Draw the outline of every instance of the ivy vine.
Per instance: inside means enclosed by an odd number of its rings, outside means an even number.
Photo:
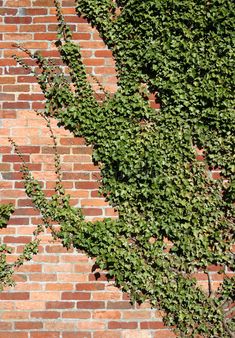
[[[63,16],[59,2],[55,0],[59,25],[57,46],[63,62],[71,70],[69,79],[54,62],[20,47],[33,58],[42,71],[35,74],[47,101],[43,114],[50,128],[49,117],[57,118],[59,125],[68,129],[76,136],[83,136],[93,147],[93,161],[101,166],[102,184],[100,191],[118,212],[120,218],[86,223],[80,209],[72,207],[61,183],[59,158],[57,152],[55,165],[58,178],[54,194],[50,200],[46,198],[39,184],[24,165],[23,170],[26,192],[41,212],[46,226],[50,227],[54,236],[61,239],[66,248],[72,246],[83,250],[95,259],[100,268],[107,270],[110,277],[114,277],[117,286],[131,295],[132,302],[149,300],[152,306],[163,309],[166,314],[164,318],[166,325],[175,326],[177,334],[183,337],[234,337],[235,323],[232,316],[234,297],[234,277],[230,278],[226,273],[234,268],[234,257],[231,248],[234,238],[234,129],[234,42],[233,38],[235,6],[231,0],[198,1],[188,0],[115,0],[76,0],[77,15],[83,16],[97,29],[108,48],[112,50],[118,78],[118,89],[114,95],[110,95],[103,90],[106,96],[102,103],[98,102],[90,84],[83,64],[79,46],[72,41],[72,33]],[[225,276],[224,282],[216,293],[211,287],[210,265],[219,265]],[[199,288],[191,274],[198,271],[208,274],[208,294]],[[161,110],[151,108],[148,97],[152,93],[161,105]],[[214,168],[221,169],[221,179],[213,181],[210,172]],[[197,161],[197,149],[203,149],[204,161]],[[15,57],[24,68],[31,69],[21,58]],[[62,227],[57,232],[51,225],[56,221]],[[71,81],[75,90],[71,90]]]
[[[0,242],[0,292],[7,286],[11,286],[15,285],[15,282],[13,276],[15,269],[16,268],[24,264],[25,260],[31,260],[34,254],[38,254],[38,246],[39,242],[36,238],[32,241],[31,241],[25,245],[22,253],[13,263],[9,263],[7,258],[12,252],[12,248],[3,243]],[[0,204],[0,229],[6,228],[11,215],[14,211],[14,206],[11,204]]]

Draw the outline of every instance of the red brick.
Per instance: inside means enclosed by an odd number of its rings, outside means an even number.
[[[17,208],[15,211],[14,215],[20,215],[24,216],[26,215],[33,216],[38,215],[39,217],[40,213],[38,210],[30,208]]]
[[[137,322],[126,322],[114,321],[110,321],[108,324],[108,328],[111,329],[136,329],[137,327]]]
[[[46,30],[46,26],[44,25],[37,24],[33,25],[20,25],[19,30],[21,32],[45,32]]]
[[[32,40],[33,36],[33,35],[29,33],[25,34],[19,33],[5,33],[4,36],[4,40],[7,41],[23,41]],[[6,73],[12,74],[21,74],[30,73],[28,72],[30,71],[20,67],[16,67],[14,71],[13,69],[9,69],[9,72]],[[13,43],[13,46],[11,47],[15,48]],[[14,72],[15,70],[15,73]]]
[[[29,292],[1,292],[0,295],[0,299],[3,300],[28,300],[29,298]]]
[[[75,303],[74,302],[70,302],[56,301],[50,301],[46,303],[46,309],[65,309],[74,308]]]
[[[43,94],[20,94],[18,98],[20,100],[25,101],[23,100],[30,101],[38,100],[41,101],[45,99],[45,98]]]
[[[82,319],[87,319],[91,318],[91,313],[88,311],[79,311],[75,310],[77,311],[69,311],[63,312],[62,317],[65,318]]]
[[[18,180],[22,179],[22,174],[18,172],[5,172],[7,173],[2,173],[2,176],[4,180]],[[21,196],[21,192],[17,191],[13,191],[9,192],[10,191],[5,191],[4,193],[8,194],[10,193],[12,197],[19,197]]]
[[[46,15],[48,13],[47,9],[41,8],[33,9],[35,8],[29,8],[25,9],[25,15],[33,16]]]
[[[30,86],[28,85],[20,85],[20,87],[19,87],[18,83],[17,85],[7,85],[3,86],[3,91],[6,92],[29,92],[30,90]]]
[[[14,323],[8,323],[0,322],[0,330],[12,330],[13,328],[12,324]],[[1,332],[0,334],[1,336]]]
[[[92,153],[92,148],[89,147],[85,147],[84,146],[80,147],[72,148],[72,153],[75,154],[87,154],[91,155]]]
[[[0,93],[0,101],[14,101],[15,99],[15,95],[13,94],[8,94]]]
[[[95,56],[97,57],[101,57],[108,58],[112,57],[112,52],[109,50],[97,50],[99,51],[95,51]]]
[[[16,113],[15,111],[5,110],[1,110],[0,113],[0,118],[5,119],[15,119],[16,117]]]
[[[93,313],[93,318],[98,319],[120,319],[121,317],[121,312],[119,311],[111,310],[107,310],[101,311],[97,310],[93,312],[94,314]],[[133,319],[135,312],[133,312],[133,316],[132,319]]]
[[[105,303],[101,301],[78,301],[77,304],[77,308],[80,309],[101,309],[105,308]]]
[[[4,146],[0,146],[0,152],[1,154],[6,153],[10,153],[12,149],[11,147]]]
[[[56,32],[54,33],[35,33],[34,38],[37,40],[55,40],[57,39]]]
[[[4,20],[6,24],[30,24],[32,22],[32,18],[28,17],[22,17],[16,16],[18,17],[5,17],[5,20]]]
[[[29,109],[29,103],[27,102],[21,102],[17,101],[19,102],[3,102],[3,109]]]
[[[98,189],[99,187],[99,183],[97,182],[85,181],[83,182],[76,182],[75,184],[75,188],[78,189]]]
[[[31,171],[41,171],[42,167],[42,165],[40,164],[33,164],[29,163],[31,164],[27,164],[28,169]],[[14,164],[13,168],[14,168],[15,171],[19,171],[21,168],[22,164]]]
[[[40,102],[32,102],[32,109],[36,110],[43,109],[44,109],[45,105],[44,103]]]
[[[40,329],[44,326],[43,325],[41,322],[35,322],[29,321],[31,322],[16,322],[15,325],[15,329],[18,330],[25,330],[30,329],[28,330],[35,329]]]
[[[125,301],[108,301],[107,306],[108,309],[131,309],[134,307],[129,303],[131,302]]]
[[[33,42],[26,42],[22,43],[22,46],[29,49],[46,49],[48,47],[48,43],[46,42],[40,42],[42,41],[38,42],[39,41],[35,42],[37,41]]]
[[[70,145],[68,146],[77,145],[85,145],[85,140],[82,138],[61,138],[60,141],[61,144],[64,145]]]
[[[26,243],[30,242],[30,241],[32,238],[28,236],[5,236],[4,239],[4,243]]]
[[[89,290],[90,291],[100,290],[104,290],[105,284],[103,283],[80,283],[76,284],[76,290],[81,291]]]
[[[29,313],[25,312],[13,311],[5,311],[1,316],[1,320],[28,320],[29,318]]]
[[[52,0],[33,0],[33,6],[36,7],[53,7],[54,5],[54,1]]]
[[[0,25],[0,32],[16,32],[17,30],[17,26],[15,25],[9,25],[3,24],[5,25]]]
[[[50,245],[52,246],[46,246],[46,252],[51,253],[66,253],[67,251],[68,250],[61,245],[52,245],[54,246]]]
[[[31,332],[30,334],[30,338],[59,338],[60,336],[60,332],[55,332],[41,331],[40,329],[40,332]]]
[[[87,173],[76,173],[72,172],[72,173],[67,172],[63,172],[62,179],[65,180],[88,180],[89,178],[89,174]]]
[[[18,77],[17,79],[19,83],[32,83],[36,82],[36,78],[34,76],[28,75],[30,76],[18,76]],[[28,48],[30,48],[29,46]],[[31,48],[33,48],[32,46]]]
[[[6,189],[12,188],[12,183],[10,182],[2,182],[4,181],[0,182],[0,189],[3,189],[8,188]],[[1,169],[1,165],[0,163],[0,167]]]
[[[56,16],[50,16],[46,15],[48,16],[36,17],[33,18],[33,23],[57,23],[57,19]]]
[[[111,331],[96,331],[95,333],[94,331],[93,338],[120,338],[122,337],[122,333],[121,332]],[[132,337],[134,338],[134,336]]]
[[[22,161],[18,155],[3,155],[2,157],[2,161],[5,162],[22,162]],[[29,156],[27,156],[23,155],[23,158],[25,162],[28,162],[29,160]]]
[[[140,324],[140,328],[143,329],[161,329],[165,327],[165,326],[163,322],[159,322],[153,321],[155,322],[141,322]]]
[[[24,265],[19,268],[19,271],[22,272],[42,272],[42,266],[38,264],[34,264],[32,263],[28,265]]]
[[[2,60],[0,60],[0,66],[16,66],[16,61],[13,59],[9,59],[5,58]]]
[[[8,332],[2,332],[0,333],[1,335],[0,337],[3,338],[28,338],[28,332],[14,332],[10,331]]]
[[[83,208],[82,211],[83,215],[88,216],[98,216],[102,215],[102,209],[94,208],[86,208],[88,209]]]
[[[13,16],[16,15],[17,11],[16,9],[8,8],[0,8],[0,16],[4,16],[9,15]]]
[[[41,150],[42,154],[54,154],[55,152],[55,150],[51,147],[47,146],[49,147],[41,147]],[[63,154],[70,153],[70,148],[68,147],[59,147],[58,145],[57,150],[59,154]]]
[[[55,273],[53,274],[38,273],[34,273],[29,276],[29,279],[32,281],[45,281],[43,282],[51,281],[49,282],[53,281],[56,281],[57,279],[57,277]]]
[[[215,179],[220,179],[221,177],[221,173],[218,171],[212,171],[211,175],[212,173],[212,178]]]
[[[159,332],[158,330],[156,334],[155,332],[154,338],[175,338],[177,337],[172,331],[168,330],[159,330]]]
[[[75,332],[64,332],[62,337],[65,338],[91,338],[91,333],[87,332],[83,332],[85,331],[82,332],[78,333],[80,332],[73,333]]]
[[[86,292],[63,292],[62,294],[62,298],[60,299],[65,300],[90,300],[91,294]]]
[[[218,265],[212,265],[208,266],[207,270],[208,268],[208,272],[209,271],[217,272],[223,268],[222,266]]]
[[[2,172],[3,171],[7,172],[10,171],[10,164],[4,163],[0,163],[0,171]]]
[[[34,311],[36,312],[31,312],[31,317],[34,318],[53,319],[58,318],[60,317],[60,313],[56,311]]]

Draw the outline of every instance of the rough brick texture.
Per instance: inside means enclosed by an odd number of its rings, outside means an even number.
[[[92,269],[94,262],[84,254],[76,251],[67,251],[58,243],[53,242],[50,233],[41,236],[40,253],[30,262],[21,267],[16,276],[17,286],[0,294],[0,338],[15,338],[134,338],[174,337],[174,334],[163,326],[160,312],[149,308],[148,304],[131,306],[128,301],[128,297],[115,288],[112,282],[107,282],[102,271],[97,281]],[[20,171],[20,160],[13,152],[8,140],[9,135],[18,144],[35,177],[40,180],[46,193],[50,196],[55,183],[52,142],[43,119],[35,114],[34,110],[43,108],[43,97],[33,77],[12,59],[11,54],[23,55],[12,45],[19,42],[24,46],[34,50],[42,50],[45,56],[58,57],[54,43],[56,36],[56,26],[55,11],[52,0],[0,0],[0,33],[1,37],[0,82],[0,201],[15,203],[16,210],[7,228],[1,232],[2,240],[13,247],[13,255],[8,259],[14,259],[22,250],[22,246],[30,240],[33,230],[40,220],[39,214],[32,206],[24,191]],[[87,219],[95,219],[109,216],[116,217],[115,213],[98,194],[99,181],[98,183],[99,171],[91,162],[91,148],[86,146],[84,140],[80,138],[75,139],[69,132],[57,126],[54,120],[52,125],[59,142],[58,150],[61,155],[64,185],[72,197],[72,204],[82,207]],[[108,91],[115,92],[116,82],[114,64],[110,51],[106,49],[97,32],[82,19],[76,16],[74,10],[74,1],[64,0],[64,13],[74,32],[75,39],[79,40],[82,50],[83,59],[89,73],[95,74]],[[212,266],[213,287],[217,287],[220,282],[217,272]],[[200,285],[206,288],[207,282],[204,275],[199,275]]]

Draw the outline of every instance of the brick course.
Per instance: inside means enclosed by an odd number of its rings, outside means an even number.
[[[0,293],[0,338],[127,338],[134,337],[138,338],[171,337],[176,336],[164,326],[158,312],[149,308],[148,304],[130,306],[128,297],[113,286],[113,282],[107,282],[105,275],[101,273],[99,278],[91,272],[94,261],[81,252],[64,249],[59,242],[54,242],[48,232],[41,236],[40,253],[17,271],[16,277],[17,285]],[[58,57],[54,42],[56,38],[56,22],[53,0],[5,0],[0,2],[1,61],[0,66],[0,202],[13,203],[16,209],[7,229],[1,230],[2,241],[13,246],[13,259],[22,252],[23,244],[30,241],[33,231],[40,220],[38,212],[34,210],[24,191],[20,172],[20,161],[9,145],[8,136],[12,137],[19,146],[35,177],[39,179],[47,195],[52,193],[56,178],[54,172],[52,143],[44,120],[35,114],[34,109],[43,108],[43,96],[33,76],[16,64],[10,55],[15,54],[22,56],[22,52],[17,50],[13,45],[20,42],[26,48],[43,51],[43,56]],[[56,121],[52,121],[53,130],[58,137],[58,150],[61,157],[64,185],[66,189],[71,195],[71,204],[82,207],[88,221],[108,217],[116,217],[116,213],[107,204],[102,197],[98,196],[99,178],[99,169],[91,163],[91,147],[87,147],[82,138],[74,139],[69,132],[56,126]],[[88,73],[93,73],[103,84],[106,89],[112,92],[116,91],[116,82],[114,64],[111,53],[100,39],[97,32],[84,19],[76,17],[74,9],[74,1],[63,0],[64,11],[74,33],[74,38],[80,41],[83,57]],[[213,287],[217,287],[222,279],[212,268]],[[204,277],[202,276],[200,284],[204,287]],[[214,171],[213,176],[218,177],[218,173]]]

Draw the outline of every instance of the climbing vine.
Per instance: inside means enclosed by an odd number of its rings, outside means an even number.
[[[56,118],[59,125],[69,129],[75,136],[83,136],[93,147],[93,161],[101,166],[102,182],[100,191],[118,212],[120,218],[86,223],[81,210],[69,205],[69,196],[64,193],[60,175],[60,166],[57,152],[55,165],[58,178],[54,194],[50,200],[46,198],[39,184],[24,165],[22,169],[27,193],[41,213],[46,227],[50,227],[54,236],[60,239],[66,247],[73,246],[82,250],[95,259],[100,268],[107,270],[110,277],[114,277],[117,285],[125,292],[130,292],[132,302],[149,300],[152,306],[163,309],[166,314],[164,320],[166,324],[174,326],[181,337],[234,337],[235,325],[232,315],[234,298],[234,278],[227,277],[226,272],[234,268],[234,258],[231,248],[234,237],[234,142],[234,49],[232,35],[234,28],[235,5],[229,0],[198,1],[186,0],[142,0],[76,0],[77,15],[83,16],[99,31],[100,35],[113,54],[118,78],[118,89],[114,95],[110,95],[103,90],[106,96],[102,103],[97,101],[87,76],[78,45],[72,41],[72,33],[62,14],[59,2],[55,0],[58,22],[58,37],[57,46],[63,62],[70,69],[70,78],[66,77],[62,69],[51,60],[22,48],[42,70],[35,75],[47,100],[43,117],[49,122],[50,117]],[[221,288],[215,292],[211,288],[209,265],[220,265],[225,278]],[[197,271],[205,272],[208,276],[208,294],[199,288],[192,274]],[[160,110],[151,108],[148,97],[152,93],[161,106]],[[209,173],[212,168],[221,169],[221,179],[214,181]],[[203,149],[204,161],[197,161],[197,149]],[[24,68],[31,69],[21,58],[15,57]],[[60,230],[52,229],[54,221],[60,224]],[[69,86],[72,81],[74,90]]]
[[[38,247],[39,241],[35,238],[34,240],[25,245],[22,253],[13,263],[9,263],[7,259],[8,255],[12,254],[12,248],[7,246],[5,243],[0,243],[0,291],[2,291],[5,286],[12,286],[15,284],[13,276],[15,269],[23,264],[26,260],[30,260],[34,254],[38,253]],[[0,229],[6,228],[8,222],[11,215],[14,211],[14,206],[11,204],[0,204]]]

